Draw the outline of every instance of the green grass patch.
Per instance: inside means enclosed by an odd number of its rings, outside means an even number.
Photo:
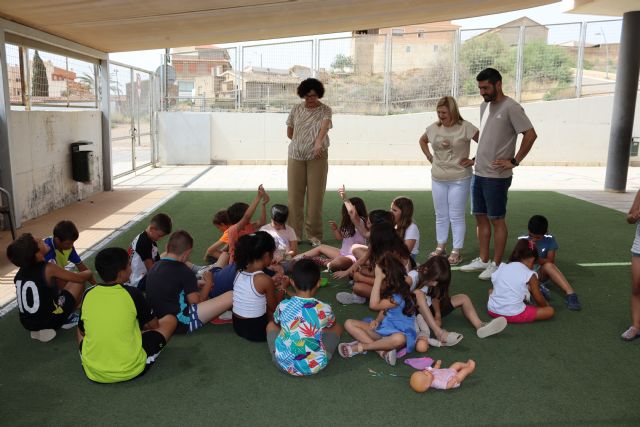
[[[309,425],[313,424],[396,425],[441,424],[446,425],[637,424],[639,419],[634,400],[639,386],[635,368],[640,352],[639,343],[623,343],[618,336],[628,325],[629,277],[629,266],[579,267],[578,263],[627,262],[634,231],[619,212],[550,192],[510,192],[508,253],[532,214],[543,214],[549,218],[551,231],[559,241],[558,265],[578,292],[584,307],[581,312],[568,312],[558,289],[553,287],[551,303],[558,312],[554,320],[528,325],[509,325],[503,334],[481,340],[459,311],[444,319],[444,328],[465,334],[464,340],[453,348],[430,349],[427,355],[447,365],[457,360],[476,359],[477,369],[459,389],[416,394],[408,387],[408,377],[414,370],[401,363],[392,369],[373,353],[345,360],[337,356],[322,373],[312,378],[293,378],[281,373],[272,365],[266,344],[249,343],[234,334],[230,325],[218,326],[208,325],[193,335],[174,337],[150,373],[140,379],[117,385],[98,385],[87,380],[81,369],[74,333],[62,330],[53,342],[44,344],[33,341],[21,327],[15,310],[0,320],[0,418],[4,424],[158,424]],[[215,211],[237,201],[251,201],[252,192],[190,192],[181,192],[158,210],[171,215],[175,229],[187,229],[196,240],[192,261],[199,263],[207,246],[219,236],[210,221]],[[405,192],[413,200],[421,238],[420,262],[435,246],[434,214],[430,192]],[[482,318],[486,319],[487,282],[478,281],[476,274],[453,272],[452,293],[468,293]],[[345,282],[332,280],[317,296],[333,306],[339,321],[372,315],[366,306],[342,306],[335,301],[334,293],[348,289]],[[358,192],[370,209],[388,207],[396,192]],[[464,260],[477,256],[474,220],[469,216]],[[146,219],[112,241],[112,245],[126,247],[147,224]],[[339,219],[340,206],[336,194],[326,194],[324,219]],[[273,192],[271,202],[286,202],[286,192]],[[325,230],[326,243],[339,245],[331,240],[328,225]],[[369,369],[384,373],[373,377]]]

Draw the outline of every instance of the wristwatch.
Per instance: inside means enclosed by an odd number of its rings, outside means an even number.
[[[514,167],[519,166],[519,162],[517,161],[515,157],[510,160],[511,163]]]

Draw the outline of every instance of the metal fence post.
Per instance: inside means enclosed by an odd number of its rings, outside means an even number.
[[[239,46],[239,55],[238,76],[236,79],[236,95],[238,100],[237,105],[241,110],[243,106],[243,98],[244,76],[244,46]]]
[[[584,52],[586,41],[587,23],[583,22],[582,21],[581,26],[580,35],[578,49],[578,56],[576,70],[576,76],[575,80],[576,88],[576,98],[581,97],[582,83],[583,79],[584,63]]]
[[[517,50],[516,67],[516,76],[515,97],[517,102],[521,102],[521,97],[523,74],[523,57],[526,26],[519,26],[519,33]]]
[[[317,79],[319,75],[320,51],[320,42],[317,37],[313,39],[312,48],[312,69],[313,77]]]
[[[461,29],[456,29],[453,46],[453,57],[452,80],[452,87],[451,94],[454,98],[458,99],[459,85],[459,78],[460,80],[459,71],[460,54],[461,46]]]
[[[392,52],[392,43],[391,34],[387,33],[385,36],[385,51],[384,73],[383,96],[383,110],[385,115],[389,115],[390,91],[391,86]]]
[[[31,68],[29,62],[29,51],[28,47],[23,49],[24,59],[24,75],[21,77],[25,80],[26,94],[25,110],[30,112],[31,108],[31,97],[32,93],[31,80]]]

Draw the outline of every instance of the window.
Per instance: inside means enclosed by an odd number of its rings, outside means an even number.
[[[433,44],[433,52],[438,52],[439,50],[439,45],[435,44],[434,46]]]
[[[393,28],[392,31],[392,36],[403,36],[404,32],[404,29],[400,28]]]
[[[424,29],[418,29],[417,37],[420,38],[426,38],[427,35],[426,34]]]
[[[412,52],[411,51],[411,46],[406,46],[405,48],[405,52],[408,53]]]

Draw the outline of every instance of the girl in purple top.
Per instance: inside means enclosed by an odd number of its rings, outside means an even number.
[[[347,198],[345,192],[344,187],[339,189],[339,193],[343,201],[342,212],[342,219],[339,228],[335,221],[328,221],[337,240],[342,241],[341,249],[323,244],[297,256],[296,259],[311,258],[326,267],[331,271],[338,271],[347,269],[352,266],[356,259],[352,252],[353,244],[362,245],[366,244],[366,238],[368,231],[366,224],[367,211],[364,201],[358,197]]]

